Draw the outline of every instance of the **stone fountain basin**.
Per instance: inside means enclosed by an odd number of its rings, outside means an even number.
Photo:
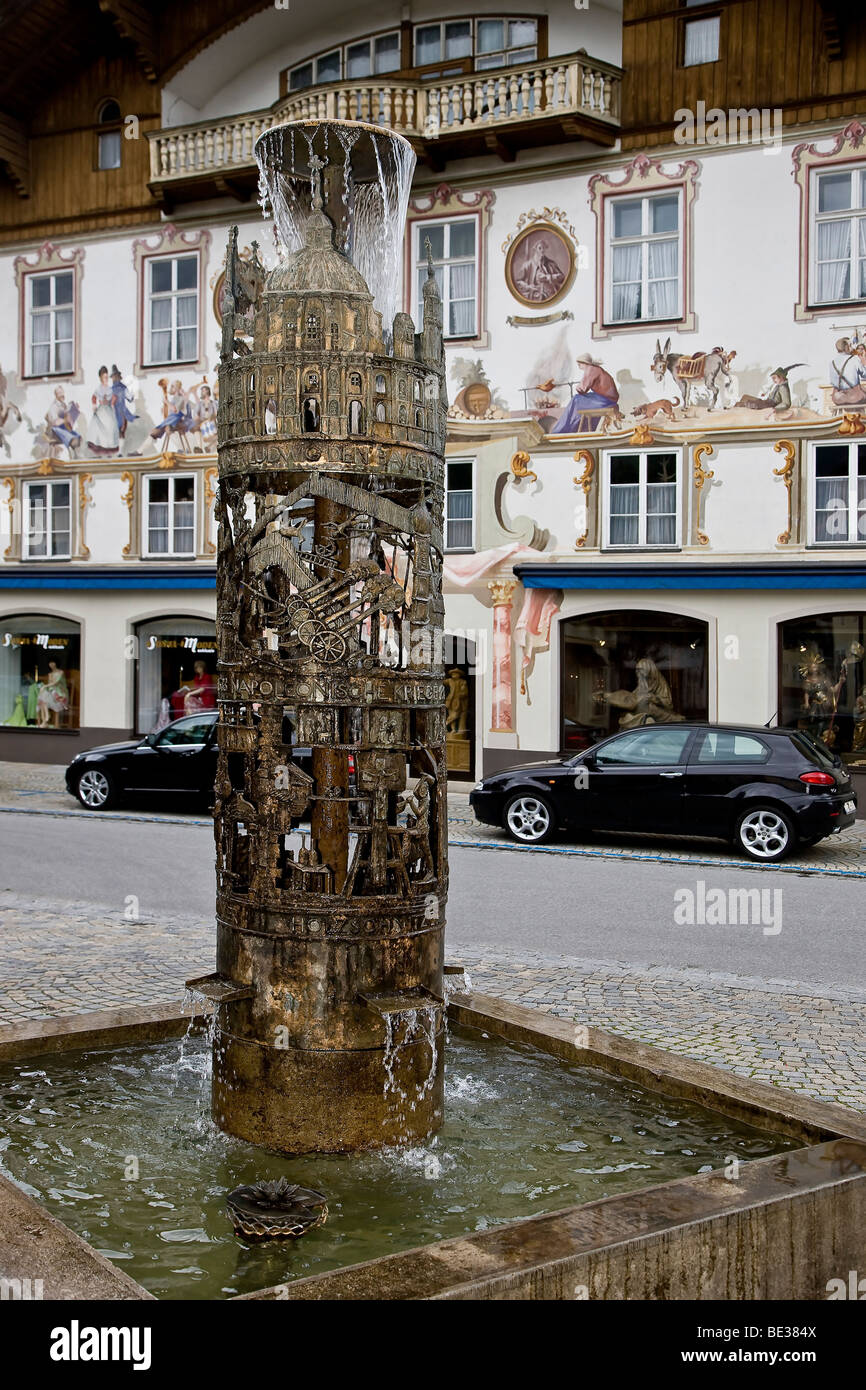
[[[525,1219],[238,1296],[245,1299],[824,1299],[828,1281],[863,1265],[866,1206],[866,1120],[839,1106],[818,1102],[650,1047],[480,995],[455,995],[448,1012],[454,1022],[515,1044],[527,1044],[554,1058],[607,1072],[664,1096],[695,1102],[713,1112],[799,1142],[803,1146],[775,1156],[740,1162],[735,1180],[719,1169]],[[0,1177],[0,1270],[7,1279],[42,1280],[46,1299],[146,1299],[153,1296],[10,1181]],[[109,1049],[182,1036],[190,1022],[178,1004],[45,1020],[0,1028],[0,1064],[75,1050]]]

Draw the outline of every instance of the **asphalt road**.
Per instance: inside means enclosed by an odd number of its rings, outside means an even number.
[[[461,944],[673,968],[695,968],[760,978],[866,988],[865,882],[835,877],[625,860],[592,859],[517,851],[452,847],[448,927],[449,953],[454,954]],[[60,911],[65,903],[96,904],[121,913],[128,895],[136,895],[143,920],[171,916],[212,918],[214,902],[213,835],[209,826],[3,814],[0,818],[0,903],[8,893],[53,902]],[[762,890],[763,921],[713,925],[710,907],[694,925],[675,920],[686,912],[685,892],[694,894],[695,917],[700,917],[700,881],[706,890],[723,889],[727,910],[730,890]]]

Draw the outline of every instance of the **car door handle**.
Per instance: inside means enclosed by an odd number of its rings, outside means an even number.
[[[683,776],[683,772],[663,772],[658,775],[663,778],[679,778]]]

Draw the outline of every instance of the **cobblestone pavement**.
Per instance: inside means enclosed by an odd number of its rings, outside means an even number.
[[[866,820],[858,820],[855,825],[778,865],[758,865],[737,856],[722,843],[674,837],[593,835],[591,842],[580,843],[557,841],[545,846],[521,846],[506,837],[502,830],[478,824],[471,810],[464,783],[449,786],[449,843],[456,846],[483,847],[522,853],[568,855],[587,858],[622,858],[742,868],[764,873],[815,873],[866,879]],[[141,805],[102,812],[85,811],[64,789],[64,766],[0,762],[0,812],[24,813],[168,822],[197,820],[209,824],[201,815],[169,813]]]
[[[620,962],[465,948],[449,937],[448,959],[466,965],[473,989],[620,1034],[811,1096],[866,1111],[866,991],[823,987],[779,979],[764,981],[727,974],[633,966]],[[5,893],[0,900],[0,1024],[127,1005],[171,1001],[182,997],[184,979],[213,970],[215,935],[213,924],[189,916],[127,921],[121,912],[70,902],[60,915],[53,904]]]

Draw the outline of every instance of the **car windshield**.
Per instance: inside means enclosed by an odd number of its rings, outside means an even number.
[[[193,744],[198,745],[206,743],[215,720],[215,716],[204,717],[199,714],[182,719],[167,727],[160,736],[158,742],[162,745]]]

